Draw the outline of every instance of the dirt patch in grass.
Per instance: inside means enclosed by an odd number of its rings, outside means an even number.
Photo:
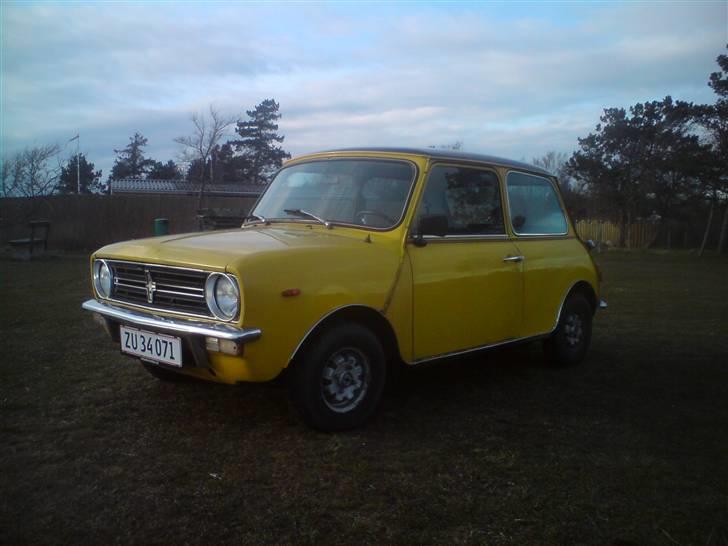
[[[88,296],[87,261],[82,257],[32,262],[0,262],[0,543],[364,543],[611,544],[728,544],[728,260],[677,253],[610,253],[597,256],[605,275],[609,311],[598,314],[589,361],[577,368],[552,370],[543,366],[539,346],[529,345],[411,370],[367,429],[332,436],[311,431],[292,418],[283,388],[272,385],[221,386],[193,383],[170,385],[155,381],[134,361],[122,356],[79,305]]]

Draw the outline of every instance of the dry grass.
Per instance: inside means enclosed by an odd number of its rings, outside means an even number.
[[[28,263],[0,262],[0,331],[0,543],[383,543],[590,544],[727,544],[728,534],[728,261],[714,257],[700,260],[689,254],[611,253],[600,256],[611,309],[598,316],[590,359],[580,368],[553,370],[543,367],[538,346],[524,346],[411,371],[366,430],[331,436],[310,431],[292,418],[281,387],[252,385],[235,388],[203,384],[161,385],[132,360],[122,357],[79,306],[87,294],[85,258],[68,258]]]

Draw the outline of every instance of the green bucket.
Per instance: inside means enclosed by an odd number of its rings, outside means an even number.
[[[169,235],[169,222],[167,218],[156,218],[154,221],[154,235],[156,236]]]

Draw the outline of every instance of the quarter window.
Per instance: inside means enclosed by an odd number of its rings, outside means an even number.
[[[519,235],[562,235],[567,233],[567,222],[554,187],[550,181],[541,177],[515,172],[510,172],[507,178],[507,188],[511,222],[514,232]]]
[[[495,172],[470,168],[449,166],[434,166],[429,176],[418,212],[419,218],[440,216],[447,226],[446,235],[498,235],[505,234],[498,180]]]

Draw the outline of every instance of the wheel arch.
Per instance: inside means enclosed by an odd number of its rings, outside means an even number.
[[[583,294],[586,298],[590,305],[592,309],[592,315],[597,311],[599,303],[598,298],[596,292],[591,284],[583,280],[576,283],[570,292],[570,294],[575,292]]]
[[[309,329],[291,355],[286,366],[290,367],[305,350],[312,343],[324,332],[338,324],[349,323],[361,324],[372,331],[380,341],[389,364],[400,358],[399,345],[394,329],[386,317],[372,307],[359,304],[353,304],[340,307],[331,311],[325,315]]]
[[[565,295],[560,306],[556,322],[556,327],[558,325],[564,305],[568,298],[573,294],[581,294],[586,298],[592,309],[592,316],[598,308],[598,300],[596,292],[591,284],[587,281],[583,280],[579,280],[572,285]]]

